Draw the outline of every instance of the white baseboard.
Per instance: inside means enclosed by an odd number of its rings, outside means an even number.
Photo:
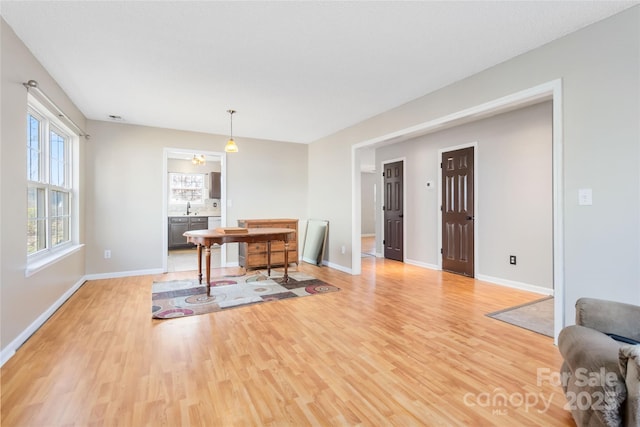
[[[348,274],[352,274],[352,269],[336,264],[324,260],[323,259],[322,264],[326,266],[343,272]]]
[[[426,263],[414,260],[408,259],[404,261],[407,265],[408,264],[424,268],[435,270],[441,270],[439,266],[438,265]]]
[[[554,289],[544,287],[511,280],[478,274],[475,279],[498,285],[527,291],[544,295],[554,296]],[[440,265],[431,264],[413,260],[407,259],[406,258],[405,263],[428,269],[437,270],[441,270]]]
[[[163,272],[162,268],[156,268],[158,269],[136,270],[132,271],[114,272],[105,273],[89,274],[85,276],[85,280],[95,280],[117,278],[126,277],[130,276],[153,275],[158,274],[162,274]]]
[[[554,289],[525,283],[516,281],[478,274],[476,279],[494,284],[527,291],[544,295],[554,296]]]
[[[379,252],[374,253],[370,253],[362,252],[362,254],[367,255],[362,257],[362,258],[366,258],[367,256],[371,256],[377,258],[384,258],[384,254]]]
[[[45,311],[9,344],[0,352],[0,367],[4,365],[15,353],[19,347],[23,345],[56,311],[60,307],[87,281],[86,277],[82,277]]]

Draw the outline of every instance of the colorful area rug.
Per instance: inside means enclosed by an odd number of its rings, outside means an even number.
[[[178,280],[162,282],[154,282],[152,288],[152,318],[165,319],[209,313],[253,304],[338,291],[341,289],[301,272],[290,272],[288,281],[283,284],[282,273],[272,270],[272,274],[269,278],[265,272],[257,271],[241,276],[216,278],[212,278],[210,296],[206,296],[206,287],[195,280]]]
[[[546,297],[535,301],[487,314],[487,316],[533,331],[546,336],[553,337],[554,327],[554,301],[553,297]]]

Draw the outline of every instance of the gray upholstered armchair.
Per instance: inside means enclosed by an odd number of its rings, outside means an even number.
[[[562,329],[558,339],[558,346],[564,360],[561,370],[562,383],[572,415],[578,426],[629,426],[640,427],[640,306],[590,298],[581,298],[576,303],[576,324]]]

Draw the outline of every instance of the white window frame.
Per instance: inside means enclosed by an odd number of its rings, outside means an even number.
[[[26,121],[31,115],[40,121],[39,138],[39,175],[34,181],[27,176],[26,192],[33,188],[44,189],[44,215],[41,217],[45,224],[45,242],[44,247],[29,254],[29,240],[26,241],[27,265],[25,273],[27,277],[55,262],[78,250],[81,246],[78,241],[79,229],[78,222],[79,203],[78,196],[78,182],[77,175],[79,168],[79,162],[77,154],[79,137],[52,112],[48,109],[33,96],[29,94]],[[68,238],[61,242],[54,243],[53,226],[54,211],[52,203],[52,192],[61,192],[68,197],[68,205],[63,217],[68,219]],[[60,186],[53,183],[51,175],[50,131],[52,131],[65,139],[65,158],[60,160],[64,167],[63,180]],[[30,167],[25,164],[25,176]],[[29,213],[26,211],[27,225],[29,222]],[[25,230],[28,238],[28,230]]]
[[[207,174],[199,173],[170,172],[168,177],[169,183],[169,192],[168,196],[170,205],[178,206],[187,205],[188,200],[178,200],[174,199],[173,194],[173,190],[178,187],[174,187],[173,184],[172,175],[193,176],[200,176],[202,179],[202,185],[201,192],[202,196],[200,199],[194,200],[189,201],[193,205],[202,205],[206,202],[204,201],[209,198],[207,193],[208,189],[207,180]]]

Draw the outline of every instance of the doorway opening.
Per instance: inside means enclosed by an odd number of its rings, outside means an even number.
[[[374,257],[378,256],[376,239],[377,203],[378,198],[377,194],[379,171],[376,171],[375,160],[375,149],[362,149],[359,154],[360,160],[358,169],[361,183],[360,184],[361,230],[360,228],[361,246],[360,252],[361,258]]]
[[[375,230],[376,218],[376,200],[377,184],[376,186],[377,175],[374,170],[361,172],[361,205],[362,209],[361,214],[361,222],[362,226],[361,231],[361,251],[362,257],[376,257],[376,234]]]
[[[542,84],[440,117],[403,129],[369,139],[352,145],[352,171],[355,172],[360,166],[360,150],[364,148],[368,149],[405,141],[448,127],[473,120],[535,104],[543,100],[551,100],[552,104],[552,253],[553,260],[552,267],[554,297],[554,335],[557,344],[557,337],[565,322],[564,280],[563,199],[563,137],[562,114],[562,81],[557,79]],[[352,172],[352,193],[354,197],[354,203],[352,219],[352,246],[354,250],[352,255],[351,274],[360,275],[362,270],[360,252],[361,243],[360,206],[360,175]]]
[[[163,159],[163,228],[162,232],[163,238],[163,272],[189,271],[198,269],[195,246],[186,242],[186,238],[182,234],[188,230],[217,228],[226,224],[226,153],[204,151],[195,149],[165,148]],[[219,247],[212,249],[212,266],[219,267],[226,266],[226,251]]]

